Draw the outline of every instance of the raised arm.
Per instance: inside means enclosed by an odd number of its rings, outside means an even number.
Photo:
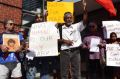
[[[83,10],[83,24],[86,25],[88,20],[87,10],[86,6],[87,6],[86,0],[82,0],[83,8],[84,12]]]

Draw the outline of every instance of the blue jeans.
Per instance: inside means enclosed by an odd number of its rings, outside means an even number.
[[[26,74],[26,78],[29,79],[35,79],[35,75],[37,71],[35,66],[33,67],[29,67],[27,73]]]

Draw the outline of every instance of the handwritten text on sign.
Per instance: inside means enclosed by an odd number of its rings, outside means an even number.
[[[104,29],[103,28],[104,32],[104,37],[106,38],[110,38],[110,34],[111,32],[115,32],[119,38],[120,36],[120,21],[104,21],[102,22]]]
[[[40,23],[37,23],[33,24],[30,31],[29,48],[31,51],[35,52],[35,55],[38,56],[54,56],[58,55],[58,50],[57,45],[58,47],[57,41],[58,37],[57,28],[55,26],[56,23],[52,22],[44,22]]]
[[[47,21],[51,21],[55,22],[62,23],[64,22],[63,17],[65,12],[69,12],[73,13],[73,2],[47,2],[47,8],[48,12]]]
[[[120,66],[120,45],[118,44],[107,44],[106,47],[107,53],[106,51],[107,62],[107,66]]]

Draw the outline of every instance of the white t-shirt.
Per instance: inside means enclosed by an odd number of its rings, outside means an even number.
[[[73,45],[71,46],[65,45],[67,44],[62,44],[61,49],[62,50],[68,49],[71,48],[79,47],[81,44],[82,43],[81,38],[80,32],[84,30],[85,26],[84,27],[82,20],[81,22],[74,24],[70,25],[72,26],[66,27],[64,24],[62,27],[62,39],[68,40],[72,40],[73,41]]]

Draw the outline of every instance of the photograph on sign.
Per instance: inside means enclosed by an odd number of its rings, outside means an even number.
[[[3,45],[7,46],[9,50],[7,51],[12,52],[13,52],[17,50],[20,46],[20,42],[19,35],[13,34],[3,34]]]

